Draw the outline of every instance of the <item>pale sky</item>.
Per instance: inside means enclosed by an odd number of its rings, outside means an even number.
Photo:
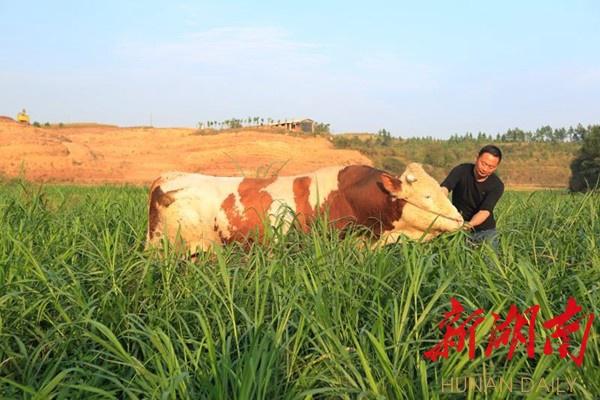
[[[534,129],[547,124],[556,127],[600,122],[600,1],[438,1],[424,2],[374,1],[95,1],[35,1],[23,2],[0,0],[0,115],[13,116],[25,107],[35,122],[98,122],[122,125],[195,126],[199,121],[254,117],[281,119],[305,116],[331,125],[333,132],[376,131],[385,127],[395,136],[431,136],[445,138],[455,133],[484,131],[493,134],[511,128]]]

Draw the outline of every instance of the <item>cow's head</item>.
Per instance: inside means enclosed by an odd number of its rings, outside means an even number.
[[[451,232],[460,229],[463,223],[463,218],[451,202],[436,180],[426,173],[419,163],[410,163],[405,171],[399,178],[384,174],[382,178],[383,186],[392,196],[405,201],[400,220],[393,223],[396,230],[412,238],[419,238],[427,231],[425,238],[429,239],[443,232]]]

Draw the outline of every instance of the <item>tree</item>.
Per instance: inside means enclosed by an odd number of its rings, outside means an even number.
[[[574,141],[581,142],[586,136],[588,131],[580,122],[575,129],[574,131],[573,138]]]
[[[382,129],[377,132],[378,137],[378,143],[384,146],[388,146],[391,142],[392,138],[391,137],[391,133],[385,129]]]
[[[571,168],[572,174],[569,183],[570,190],[578,192],[596,189],[600,189],[600,125],[589,127],[587,134],[583,139],[583,143],[578,155],[571,163]]]
[[[554,133],[553,129],[549,126],[544,126],[542,127],[537,129],[535,133],[534,138],[539,141],[553,141],[554,137]]]
[[[575,140],[575,131],[573,127],[571,126],[569,126],[569,128],[567,131],[567,140],[571,142]]]
[[[330,132],[330,124],[328,123],[320,123],[316,122],[314,126],[314,132],[316,135],[323,134],[329,134]]]
[[[567,132],[565,128],[558,128],[560,129],[555,129],[554,132],[552,140],[554,142],[563,142],[567,137]]]
[[[509,129],[503,136],[503,140],[506,141],[524,141],[526,136],[524,131],[518,128],[513,128],[515,129]]]

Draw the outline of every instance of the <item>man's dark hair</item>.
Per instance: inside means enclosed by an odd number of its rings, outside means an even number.
[[[494,156],[499,158],[499,161],[503,160],[502,159],[502,153],[500,149],[497,146],[493,145],[486,145],[480,149],[478,156],[480,156],[485,153],[488,153]]]

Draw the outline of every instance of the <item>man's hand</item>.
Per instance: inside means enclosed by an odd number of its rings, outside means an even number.
[[[474,226],[469,222],[464,222],[462,226],[462,230],[469,231],[473,230],[474,228]]]

